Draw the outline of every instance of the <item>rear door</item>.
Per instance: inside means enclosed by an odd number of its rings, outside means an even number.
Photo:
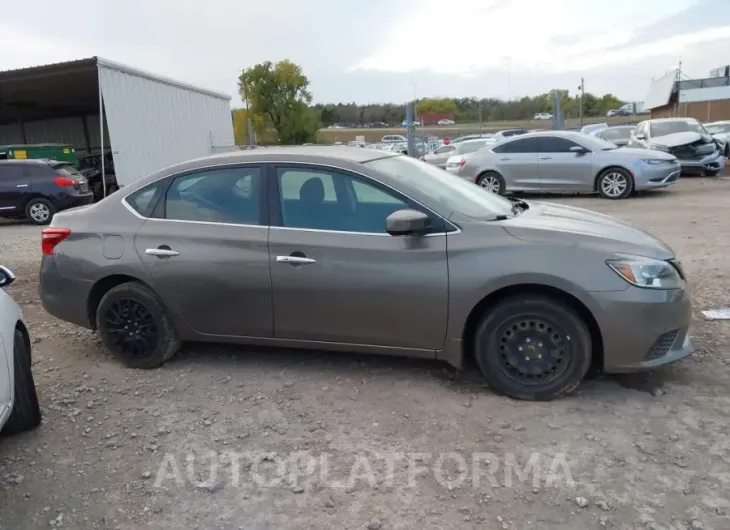
[[[508,190],[514,190],[536,191],[540,189],[540,182],[538,172],[538,163],[537,144],[535,138],[520,138],[504,142],[492,148],[492,152],[496,154],[496,167],[505,180]]]
[[[268,211],[266,203],[266,181],[262,176],[263,168],[255,163],[186,172],[169,178],[152,214],[136,234],[134,243],[138,254],[154,283],[154,289],[191,327],[200,333],[215,336],[256,337],[271,337],[273,333],[272,305],[268,245]],[[128,198],[128,202],[151,200],[147,188],[143,188]]]
[[[546,136],[537,137],[539,174],[541,188],[546,192],[557,191],[577,192],[593,190],[592,157],[592,152],[580,153],[570,151],[574,147],[583,147],[573,141],[559,136]]]
[[[29,178],[28,173],[26,169],[29,164],[9,162],[2,162],[0,165],[0,215],[23,215],[23,209],[25,198],[30,193]]]
[[[275,335],[277,339],[359,345],[389,346],[423,351],[440,349],[444,345],[448,312],[448,278],[445,225],[442,219],[404,196],[363,175],[328,167],[302,164],[272,165],[271,183],[272,225],[270,234],[271,274],[273,285]],[[425,212],[432,220],[431,235],[416,238],[392,236],[385,231],[387,215],[403,208],[413,208]]]

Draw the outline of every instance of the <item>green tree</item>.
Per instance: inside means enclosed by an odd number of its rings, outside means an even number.
[[[286,144],[302,143],[314,140],[320,125],[314,111],[308,107],[313,98],[308,89],[309,81],[302,71],[301,67],[287,60],[274,63],[267,61],[244,70],[239,77],[239,93],[243,99],[249,99],[251,114],[262,116],[276,132],[279,143]]]

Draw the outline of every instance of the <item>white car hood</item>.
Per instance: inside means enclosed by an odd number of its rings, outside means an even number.
[[[699,133],[690,131],[685,131],[662,136],[654,137],[651,139],[658,144],[664,145],[668,147],[674,147],[689,144],[698,141],[704,136]]]

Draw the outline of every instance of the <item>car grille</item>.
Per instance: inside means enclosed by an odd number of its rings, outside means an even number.
[[[680,330],[672,330],[661,335],[655,342],[645,355],[645,360],[649,361],[658,359],[666,355],[673,345],[679,331]]]

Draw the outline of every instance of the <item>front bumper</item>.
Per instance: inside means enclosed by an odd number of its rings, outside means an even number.
[[[681,290],[653,290],[630,286],[625,291],[593,293],[600,308],[593,312],[602,333],[604,357],[604,371],[608,373],[621,373],[652,369],[681,359],[691,354],[695,350],[689,335],[689,328],[692,315],[691,296],[688,288]]]
[[[721,152],[717,151],[699,160],[693,160],[679,159],[681,167],[683,173],[692,174],[702,174],[708,171],[719,171],[725,167],[725,158]]]
[[[639,191],[664,187],[668,186],[678,181],[682,171],[679,163],[656,166],[650,166],[648,165],[639,172],[635,172],[635,176],[634,180],[635,186],[635,190]]]

